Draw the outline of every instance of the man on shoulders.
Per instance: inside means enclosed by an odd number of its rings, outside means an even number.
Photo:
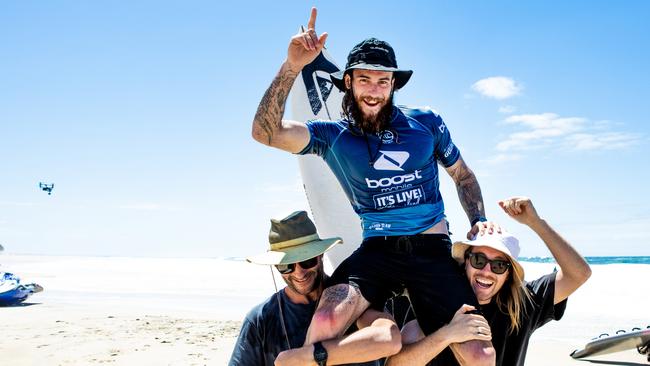
[[[300,71],[319,55],[327,38],[326,32],[318,36],[315,30],[316,11],[313,7],[307,30],[291,38],[286,59],[261,101],[252,125],[252,135],[258,142],[293,153],[318,155],[323,158],[336,177],[355,211],[360,217],[363,230],[363,241],[358,249],[337,268],[329,281],[315,313],[306,340],[307,344],[340,336],[368,308],[382,311],[387,298],[407,288],[415,311],[425,333],[429,334],[448,322],[462,303],[478,305],[475,297],[450,255],[451,242],[448,234],[443,202],[439,189],[439,163],[453,179],[470,224],[469,237],[492,228],[487,225],[480,188],[475,176],[462,157],[441,117],[428,108],[410,108],[393,105],[393,93],[405,86],[413,71],[398,68],[394,50],[387,42],[373,38],[366,39],[353,48],[349,54],[345,69],[331,75],[332,82],[345,93],[343,104],[344,119],[333,121],[302,121],[283,120],[285,103],[292,85]],[[454,345],[460,357],[477,366],[494,364],[494,350],[489,342],[475,340]]]

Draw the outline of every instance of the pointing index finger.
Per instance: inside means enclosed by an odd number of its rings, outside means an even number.
[[[312,7],[310,17],[308,24],[308,30],[315,30],[315,26],[317,14],[317,9],[314,7]]]

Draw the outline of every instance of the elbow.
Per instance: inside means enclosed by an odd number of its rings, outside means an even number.
[[[584,283],[591,277],[592,273],[591,267],[585,261],[585,267],[582,272],[582,283]]]
[[[375,342],[381,345],[383,350],[382,355],[384,357],[388,357],[396,354],[400,352],[402,347],[402,343],[401,334],[395,322],[387,319],[379,319],[374,322],[373,326],[377,326],[380,330],[375,337]]]
[[[269,139],[267,134],[256,124],[258,123],[253,122],[253,125],[251,133],[252,138],[256,141],[265,145],[269,145],[270,143],[270,139]]]

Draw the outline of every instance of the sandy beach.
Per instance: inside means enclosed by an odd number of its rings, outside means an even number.
[[[0,255],[1,270],[14,272],[26,282],[37,282],[46,290],[34,295],[22,306],[0,308],[0,365],[86,365],[91,364],[136,365],[226,365],[238,334],[241,319],[252,306],[262,301],[274,291],[269,268],[240,262],[217,259],[171,259],[92,257],[58,257],[15,255]],[[590,358],[588,362],[571,360],[569,353],[600,333],[613,333],[617,330],[650,325],[650,318],[647,314],[648,295],[639,287],[639,279],[650,278],[650,265],[614,264],[593,266],[592,279],[570,298],[565,316],[561,322],[552,322],[536,332],[532,339],[526,365],[576,365],[583,363],[622,365],[646,365],[646,359],[634,350]],[[525,263],[527,278],[534,278],[553,269],[553,264]]]

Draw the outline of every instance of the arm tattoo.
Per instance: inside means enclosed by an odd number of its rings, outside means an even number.
[[[462,160],[461,163],[451,174],[454,181],[455,181],[460,201],[462,206],[465,211],[470,222],[479,217],[485,217],[485,213],[483,200],[480,187],[475,175],[467,165]]]
[[[286,101],[290,90],[298,74],[290,69],[284,63],[279,72],[265,93],[258,107],[253,123],[253,127],[257,134],[264,134],[267,139],[270,146],[275,132],[281,127],[282,119],[284,113]]]

